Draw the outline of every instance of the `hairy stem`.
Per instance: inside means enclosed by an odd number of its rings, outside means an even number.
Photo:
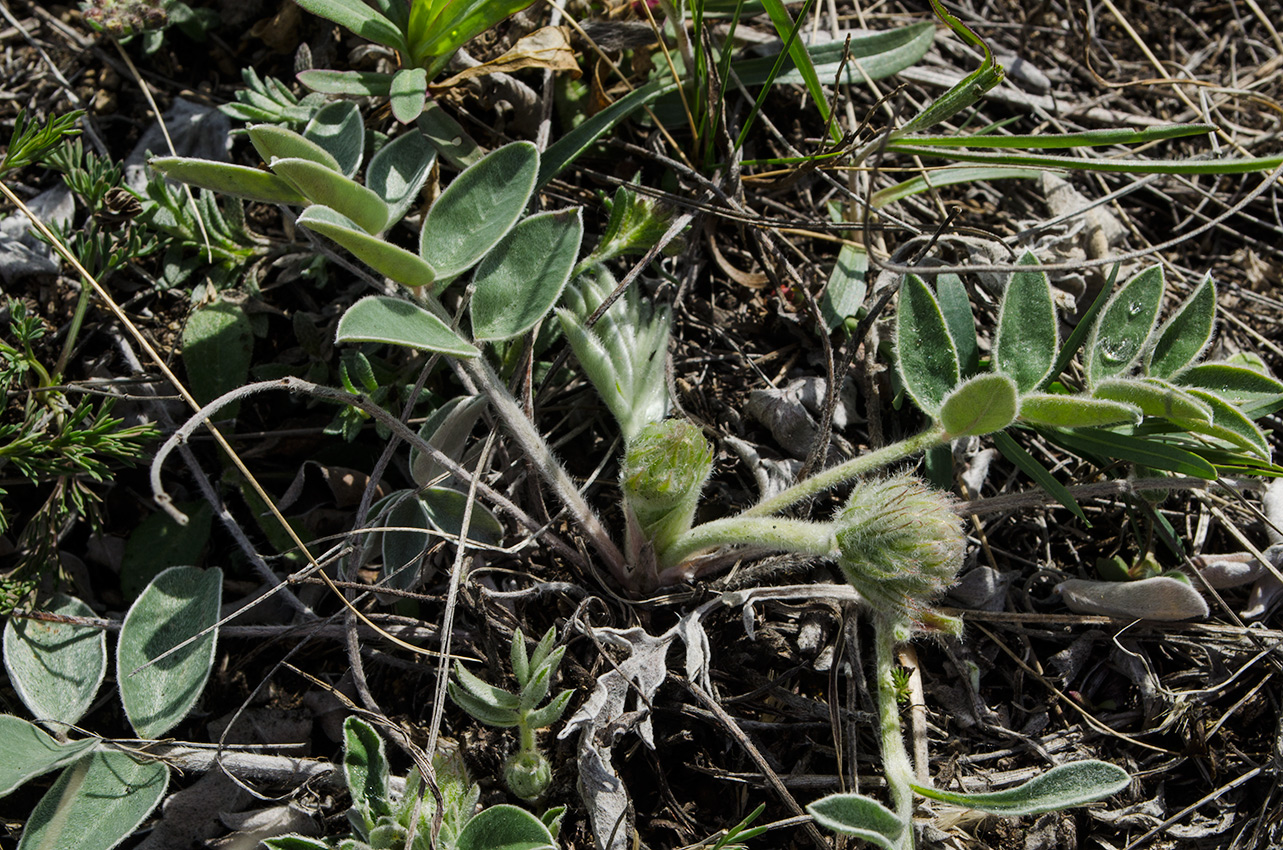
[[[740,545],[821,557],[832,555],[836,548],[833,528],[830,524],[775,517],[758,518],[741,515],[699,525],[682,535],[659,555],[660,566],[671,567],[702,551],[725,545]]]
[[[900,850],[913,850],[912,812],[913,808],[913,794],[911,786],[915,777],[904,741],[900,720],[893,673],[896,667],[896,648],[907,629],[905,620],[874,612],[874,621],[876,652],[875,656],[880,739],[883,770],[896,815],[905,826]]]

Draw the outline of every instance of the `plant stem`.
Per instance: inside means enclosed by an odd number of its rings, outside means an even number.
[[[903,459],[947,442],[945,430],[937,425],[919,434],[859,456],[798,483],[778,494],[762,501],[738,516],[742,517],[756,517],[769,515],[816,495],[828,489]]]
[[[913,850],[913,832],[912,828],[913,794],[911,785],[915,777],[905,745],[901,727],[893,673],[896,668],[896,648],[907,628],[906,620],[874,611],[873,617],[875,630],[877,695],[879,718],[880,744],[884,774],[895,812],[905,827],[900,850]]]
[[[776,551],[785,551],[818,557],[829,556],[835,551],[834,529],[830,524],[775,517],[758,518],[741,515],[699,525],[682,535],[670,546],[657,555],[662,567],[675,566],[698,552],[724,545],[740,545],[766,548]]]

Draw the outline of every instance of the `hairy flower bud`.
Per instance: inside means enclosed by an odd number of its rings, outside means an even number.
[[[838,562],[849,582],[875,606],[922,623],[924,607],[952,584],[965,556],[965,539],[960,518],[952,511],[952,498],[913,476],[902,474],[879,481],[859,484],[833,522],[839,554]]]
[[[621,484],[627,504],[641,532],[657,551],[662,551],[670,542],[690,528],[702,489],[712,471],[714,449],[698,427],[686,420],[669,419],[646,425],[628,445],[621,469]]]
[[[503,772],[505,782],[512,793],[521,799],[531,801],[540,798],[551,784],[551,768],[547,759],[537,751],[517,751],[505,761]]]

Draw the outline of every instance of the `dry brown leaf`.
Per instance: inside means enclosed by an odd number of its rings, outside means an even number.
[[[529,68],[539,68],[570,73],[574,78],[581,74],[574,52],[570,47],[570,28],[549,26],[540,29],[518,40],[512,48],[498,58],[465,70],[436,85],[430,86],[433,91],[451,88],[466,80],[498,73],[508,73]]]

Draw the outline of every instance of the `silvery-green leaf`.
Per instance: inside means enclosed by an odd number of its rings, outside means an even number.
[[[970,794],[954,792],[913,784],[913,790],[925,797],[987,813],[1013,817],[1060,810],[1096,801],[1117,793],[1129,785],[1131,779],[1125,769],[1094,759],[1057,766],[1018,786],[995,792]]]
[[[533,215],[516,225],[502,242],[482,260],[475,273],[470,307],[474,339],[490,341],[510,339],[527,331],[549,314],[559,298],[577,261],[583,230],[580,210],[575,208]]]
[[[253,145],[264,161],[270,166],[275,159],[296,158],[307,159],[337,172],[342,171],[338,161],[324,148],[302,135],[286,128],[273,124],[258,124],[247,127],[247,132]]]
[[[1048,377],[1055,363],[1058,346],[1057,317],[1048,276],[1038,266],[1038,262],[1032,253],[1026,252],[1019,260],[1019,265],[1032,266],[1032,270],[1013,273],[1003,296],[993,346],[994,369],[1012,377],[1020,393],[1032,392]]]
[[[1208,363],[1192,367],[1179,376],[1177,382],[1181,387],[1202,389],[1213,393],[1238,407],[1242,413],[1250,419],[1257,419],[1283,407],[1283,383],[1259,371],[1242,366],[1223,363]]]
[[[519,695],[520,699],[519,711],[528,712],[532,710],[542,702],[550,690],[552,675],[551,669],[547,667],[541,667],[536,669],[527,684],[522,689]]]
[[[1077,579],[1068,580],[1057,585],[1065,605],[1076,613],[1091,614],[1123,619],[1143,619],[1159,621],[1176,621],[1208,617],[1208,606],[1199,593],[1188,582],[1169,576],[1156,576],[1151,578],[1125,582],[1112,582]]]
[[[454,667],[454,682],[465,691],[495,708],[516,710],[519,704],[519,697],[509,692],[489,684],[465,668],[460,662],[456,661]]]
[[[847,319],[855,316],[862,305],[867,292],[868,257],[863,247],[844,243],[829,274],[828,281],[818,303],[821,316],[828,331],[832,332]]]
[[[386,515],[382,522],[385,526],[416,530],[387,530],[382,533],[381,549],[382,553],[381,586],[411,591],[420,583],[419,566],[432,541],[431,526],[421,500],[410,491],[403,491],[406,495]]]
[[[957,351],[938,302],[928,286],[919,276],[908,274],[901,287],[895,325],[895,345],[898,369],[907,392],[920,409],[937,419],[945,396],[961,382]]]
[[[899,850],[906,826],[895,814],[877,801],[860,794],[831,794],[805,807],[818,825],[841,834],[853,836],[886,850]]]
[[[349,101],[338,101],[327,105],[317,112],[305,127],[303,135],[327,151],[336,160],[343,175],[350,178],[356,173],[364,156],[365,136],[364,122],[356,104]]]
[[[1212,413],[1208,406],[1181,389],[1158,379],[1109,378],[1098,382],[1092,389],[1092,397],[1129,404],[1141,409],[1145,415],[1175,420],[1192,420],[1204,422],[1210,421]]]
[[[467,505],[467,494],[443,486],[426,489],[422,495],[423,506],[427,517],[432,526],[444,534],[457,538],[461,532],[464,513]],[[474,501],[471,508],[467,538],[469,542],[491,547],[501,545],[503,537],[503,525],[487,507]]]
[[[393,77],[390,89],[390,104],[394,117],[403,124],[408,124],[414,121],[422,111],[426,101],[428,79],[424,68],[402,68]]]
[[[322,841],[299,835],[287,835],[263,840],[260,844],[268,850],[332,850],[331,846]]]
[[[1070,395],[1031,393],[1021,397],[1019,415],[1021,420],[1030,424],[1067,428],[1098,427],[1121,424],[1138,424],[1143,417],[1143,412],[1132,404],[1093,398],[1083,395]]]
[[[27,708],[37,719],[71,725],[79,721],[91,704],[104,678],[107,666],[107,644],[105,631],[99,628],[10,616],[5,624],[3,636],[4,663],[10,682]],[[52,599],[46,610],[52,613],[87,618],[96,616],[92,609],[80,600],[60,594]]]
[[[567,689],[561,692],[546,705],[530,712],[527,716],[527,723],[531,728],[536,729],[546,728],[557,722],[564,713],[575,691]]]
[[[541,638],[535,648],[531,653],[529,661],[532,668],[537,668],[544,665],[546,661],[549,661],[556,641],[556,626],[549,628]],[[555,670],[555,665],[551,665]]]
[[[336,23],[367,40],[372,41],[402,53],[408,53],[408,46],[400,29],[391,21],[360,0],[296,0],[297,4],[307,11]]]
[[[277,160],[273,163],[272,170],[287,180],[302,194],[315,204],[331,208],[371,234],[379,233],[387,226],[390,211],[388,205],[374,192],[333,170],[306,159],[290,158]]]
[[[1189,430],[1208,435],[1248,450],[1264,460],[1269,461],[1271,456],[1271,449],[1264,432],[1238,409],[1216,394],[1192,388],[1189,392],[1208,406],[1212,414],[1210,423],[1200,422],[1184,422],[1180,423]]]
[[[515,631],[510,646],[510,663],[519,686],[523,687],[528,683],[530,672],[530,665],[529,658],[525,643],[525,637],[519,626]]]
[[[31,812],[18,845],[19,850],[111,850],[129,836],[155,808],[163,797],[168,785],[169,768],[159,760],[140,762],[121,751],[103,750],[85,756],[65,770]]]
[[[419,436],[456,462],[461,459],[469,436],[486,408],[487,400],[484,395],[470,396],[456,396],[431,413],[419,430]],[[413,447],[410,449],[409,464],[412,479],[420,488],[433,484],[446,484],[449,480],[436,481],[446,470],[429,455]]]
[[[431,144],[448,163],[461,171],[482,159],[483,153],[479,145],[450,114],[434,101],[429,101],[416,122],[419,128]]]
[[[190,390],[199,403],[204,404],[246,383],[251,365],[254,340],[252,326],[243,305],[235,301],[221,299],[212,303],[199,305],[189,316],[182,333],[182,356]],[[239,412],[239,405],[231,405],[220,410],[220,416],[233,417]],[[126,589],[132,594],[141,588],[132,586]]]
[[[1143,270],[1125,283],[1110,299],[1102,310],[1088,337],[1084,352],[1088,385],[1092,385],[1107,378],[1122,375],[1138,362],[1144,353],[1146,344],[1154,330],[1162,300],[1165,283],[1161,264]]]
[[[60,742],[29,721],[7,714],[0,714],[0,741],[4,742],[4,751],[0,761],[0,797],[7,795],[31,779],[77,760],[88,750],[98,745],[98,740],[91,738],[69,742]]]
[[[388,763],[382,738],[369,723],[356,716],[348,716],[343,723],[344,743],[343,772],[352,802],[352,806],[361,816],[368,830],[379,816],[390,813],[391,809]]]
[[[938,418],[950,440],[963,436],[978,436],[1002,430],[1013,422],[1018,411],[1018,396],[1016,384],[1007,374],[987,373],[974,376],[949,393],[942,403]]]
[[[527,142],[516,142],[497,149],[458,175],[442,193],[427,214],[421,231],[420,255],[432,265],[443,279],[455,277],[479,262],[512,228],[520,218],[532,194],[539,167],[539,154],[534,145]]]
[[[523,809],[507,804],[497,804],[486,809],[468,821],[458,836],[453,850],[555,850],[555,841],[547,828],[537,817]]]
[[[1191,295],[1159,329],[1154,347],[1148,354],[1148,373],[1154,376],[1171,379],[1196,361],[1210,343],[1214,329],[1217,304],[1216,288],[1209,274],[1199,284]]]
[[[313,205],[305,209],[298,219],[297,223],[323,235],[342,246],[371,268],[405,286],[413,288],[431,285],[436,279],[436,271],[419,256],[371,234],[338,212],[323,205]]]
[[[336,342],[378,342],[405,346],[419,350],[436,351],[460,357],[477,357],[480,352],[453,332],[447,325],[429,311],[406,300],[380,296],[368,296],[355,303],[340,319],[336,332]]]
[[[422,134],[415,129],[401,135],[381,148],[372,158],[366,170],[365,185],[388,205],[389,211],[388,222],[389,226],[399,220],[413,203],[436,161],[436,151]]]
[[[970,377],[979,371],[979,349],[974,316],[967,290],[957,274],[945,273],[937,276],[935,293],[950,334],[956,348],[961,377]]]
[[[296,75],[299,82],[318,93],[338,95],[376,97],[390,95],[392,75],[378,72],[360,71],[341,71],[321,69],[304,70]]]
[[[218,192],[265,203],[295,205],[305,203],[303,196],[286,180],[274,174],[254,168],[229,163],[185,157],[156,157],[149,160],[150,167],[174,180]]]
[[[139,737],[158,738],[177,725],[186,715],[202,692],[213,665],[217,629],[210,629],[218,622],[223,573],[219,568],[174,567],[161,572],[139,596],[124,618],[117,646],[117,680],[126,715]],[[183,647],[152,663],[159,656],[184,643]]]

